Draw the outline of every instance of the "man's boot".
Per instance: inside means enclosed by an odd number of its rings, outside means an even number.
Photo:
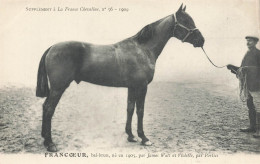
[[[254,135],[253,133],[253,137],[258,138],[260,138],[260,112],[257,112],[256,115],[256,132]]]
[[[247,101],[247,106],[249,110],[248,112],[249,114],[249,120],[250,124],[249,128],[241,129],[239,130],[242,132],[255,132],[256,130],[256,114],[255,107],[253,103],[253,99],[251,95],[249,95],[249,99]]]

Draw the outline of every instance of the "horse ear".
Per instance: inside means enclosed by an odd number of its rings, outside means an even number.
[[[186,4],[183,9],[184,12],[186,9]]]
[[[183,4],[181,4],[181,5],[177,12],[181,12],[182,10]]]

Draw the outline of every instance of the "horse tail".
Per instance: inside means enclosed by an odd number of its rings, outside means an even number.
[[[49,51],[51,47],[47,49],[44,53],[39,64],[37,79],[36,96],[39,97],[47,97],[49,95],[49,91],[48,80],[46,71],[45,60],[46,56]]]

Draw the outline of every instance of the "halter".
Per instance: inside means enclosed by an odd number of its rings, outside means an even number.
[[[195,28],[192,29],[188,28],[181,24],[177,21],[177,16],[176,18],[175,14],[173,14],[175,21],[174,30],[173,31],[173,35],[174,37],[174,33],[177,26],[179,26],[187,30],[188,32],[184,38],[183,37],[182,42],[184,42],[190,35],[191,34],[195,31],[199,29]]]
[[[176,18],[175,14],[173,14],[175,21],[175,23],[173,31],[173,35],[174,37],[174,33],[177,26],[179,26],[187,30],[188,32],[184,38],[183,37],[182,42],[184,42],[190,35],[191,34],[195,31],[198,30],[196,27],[192,29],[188,28],[181,24],[177,21],[177,16]],[[209,60],[212,65],[218,68],[223,68],[227,66],[228,65],[222,66],[218,66],[214,64],[208,56],[203,47],[201,47],[208,60]],[[234,70],[233,70],[233,71],[237,72]]]

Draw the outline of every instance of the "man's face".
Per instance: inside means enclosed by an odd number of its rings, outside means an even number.
[[[257,43],[256,40],[249,38],[247,40],[247,46],[249,49],[256,46]]]

